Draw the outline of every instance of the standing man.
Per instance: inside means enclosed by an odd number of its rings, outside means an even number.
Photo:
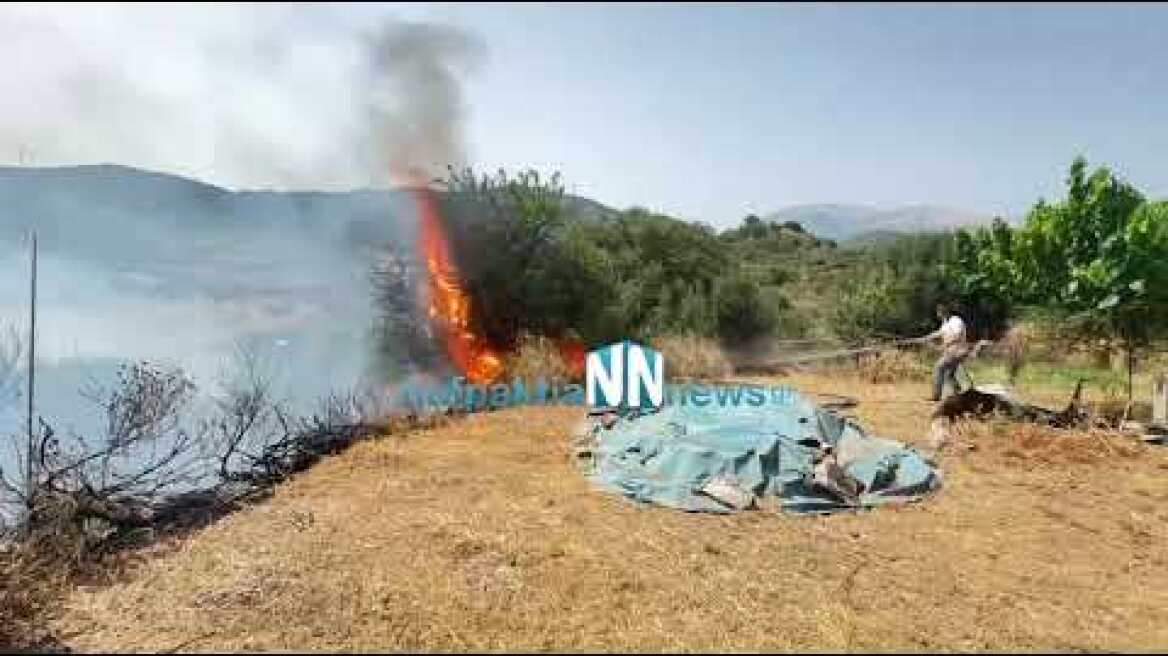
[[[940,401],[945,383],[949,382],[955,392],[961,390],[956,375],[957,367],[970,355],[970,348],[966,341],[966,326],[962,318],[950,311],[949,307],[943,303],[936,306],[937,317],[942,323],[938,329],[918,340],[924,342],[939,338],[942,346],[942,352],[934,367],[933,392],[930,400],[934,402]]]

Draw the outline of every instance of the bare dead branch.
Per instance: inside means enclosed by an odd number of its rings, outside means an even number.
[[[271,381],[256,353],[241,349],[236,352],[234,372],[224,380],[211,417],[191,423],[188,410],[196,388],[180,369],[142,362],[122,366],[115,382],[107,387],[92,384],[84,393],[105,413],[104,432],[96,436],[71,434],[62,439],[44,419],[34,438],[35,465],[31,496],[0,472],[0,490],[29,497],[23,524],[42,536],[55,535],[76,545],[70,553],[86,553],[98,546],[113,548],[138,535],[189,529],[233,510],[246,500],[264,496],[277,483],[372,433],[367,399],[353,392],[327,394],[311,416],[296,416],[273,398]],[[217,480],[207,488],[205,476],[217,474]]]

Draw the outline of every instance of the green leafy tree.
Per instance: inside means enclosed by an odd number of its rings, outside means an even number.
[[[942,265],[943,278],[950,293],[949,301],[956,301],[976,334],[987,337],[997,335],[1004,329],[1013,310],[1015,300],[1019,298],[1019,272],[1016,264],[1013,231],[1003,219],[996,217],[991,226],[970,231],[958,230],[953,239],[953,251]]]
[[[1066,181],[1067,197],[1061,202],[1049,203],[1041,199],[1030,211],[1022,228],[1012,232],[1004,223],[996,223],[991,229],[958,236],[955,277],[966,296],[1004,299],[1050,312],[1080,335],[1121,340],[1129,357],[1129,397],[1131,372],[1135,351],[1163,332],[1168,318],[1168,299],[1164,290],[1168,284],[1168,211],[1163,203],[1149,203],[1136,189],[1103,166],[1088,174],[1086,161],[1080,157],[1073,161]]]
[[[1168,282],[1163,263],[1168,256],[1162,204],[1147,204],[1142,194],[1102,166],[1088,176],[1085,159],[1075,159],[1067,180],[1068,194],[1064,202],[1051,204],[1040,202],[1029,215],[1019,237],[1015,260],[1019,265],[1019,284],[1029,302],[1055,309],[1084,334],[1114,337],[1123,342],[1129,357],[1129,396],[1131,366],[1135,351],[1163,328],[1164,307],[1158,291]]]
[[[597,317],[589,301],[594,298],[588,290],[605,286],[597,277],[602,273],[594,253],[585,255],[578,240],[570,243],[563,235],[568,218],[564,202],[564,187],[558,173],[546,178],[532,169],[512,176],[502,169],[493,175],[475,173],[472,169],[450,170],[448,178],[441,181],[449,192],[444,215],[451,220],[448,226],[460,270],[471,301],[474,326],[496,347],[511,348],[524,333],[561,337],[583,317]]]

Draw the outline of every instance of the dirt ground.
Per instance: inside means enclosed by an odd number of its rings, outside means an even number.
[[[290,650],[573,650],[690,651],[786,650],[1163,650],[1168,648],[1168,450],[1123,438],[1060,433],[994,423],[965,426],[943,459],[945,488],[920,504],[824,517],[782,516],[758,512],[716,517],[645,507],[594,490],[569,464],[568,432],[581,415],[580,408],[528,408],[474,416],[438,429],[361,444],[281,487],[272,500],[237,514],[194,536],[173,553],[147,560],[123,584],[74,592],[53,629],[74,649],[131,651]],[[806,375],[781,381],[809,391],[843,391],[862,400],[855,412],[873,433],[923,444],[927,426],[926,383],[872,385],[853,380]]]

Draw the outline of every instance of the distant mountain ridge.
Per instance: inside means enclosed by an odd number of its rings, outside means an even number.
[[[230,190],[178,175],[108,164],[53,167],[0,167],[0,242],[23,240],[32,226],[40,230],[46,248],[78,249],[98,258],[122,253],[132,242],[162,244],[165,251],[207,238],[220,238],[243,229],[240,238],[252,231],[291,231],[331,243],[364,246],[407,238],[410,230],[401,220],[410,214],[413,202],[409,189],[364,189],[324,192],[310,191]],[[884,209],[866,205],[822,203],[788,206],[764,217],[772,221],[798,221],[807,231],[819,237],[840,241],[885,237],[899,233],[937,231],[990,223],[992,216],[925,203]],[[617,215],[617,210],[589,198],[568,195],[565,199],[570,215],[587,220],[602,220]],[[451,220],[459,221],[457,194],[435,191]]]
[[[994,218],[990,215],[936,205],[920,204],[883,209],[871,206],[846,204],[807,204],[790,206],[769,214],[765,218],[776,221],[797,221],[808,231],[822,237],[837,240],[847,240],[867,234],[879,234],[944,231],[964,227],[989,224]]]
[[[103,164],[44,168],[0,166],[0,241],[23,241],[30,228],[38,229],[46,248],[78,249],[96,257],[116,255],[135,242],[175,246],[185,251],[188,244],[203,237],[224,237],[233,232],[244,238],[252,231],[295,233],[316,239],[359,246],[404,239],[412,232],[409,225],[414,200],[409,189],[360,189],[342,192],[245,190],[234,191],[177,175],[148,171],[120,165]],[[573,215],[594,220],[615,214],[614,210],[587,198],[569,196],[565,199]],[[447,206],[447,214],[457,214],[454,194],[435,190],[436,197]]]

